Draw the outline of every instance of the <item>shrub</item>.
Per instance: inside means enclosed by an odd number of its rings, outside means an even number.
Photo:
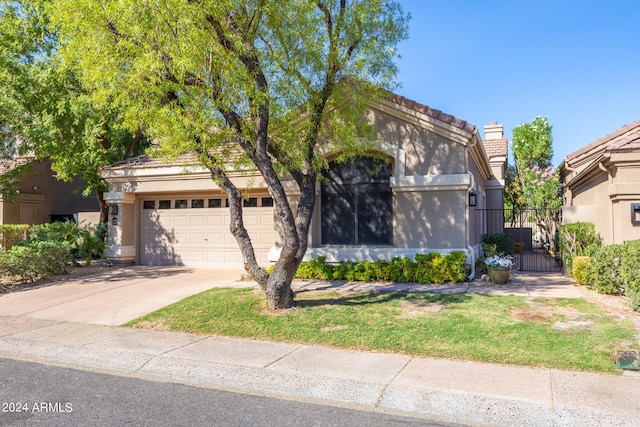
[[[301,263],[296,274],[296,278],[303,279],[326,280],[373,281],[414,282],[425,283],[442,283],[451,282],[456,283],[464,281],[466,277],[466,254],[462,251],[455,251],[445,257],[436,252],[425,254],[416,254],[415,262],[408,258],[393,257],[390,261],[379,260],[374,262],[362,261],[355,263],[344,260],[337,265],[326,264],[326,257],[320,257]]]
[[[6,249],[10,249],[16,242],[25,240],[28,236],[28,231],[30,226],[27,224],[0,224],[0,244],[2,248]]]
[[[72,260],[71,249],[71,245],[66,242],[51,240],[32,240],[30,241],[20,242],[7,251],[0,252],[0,262],[8,275],[19,278],[23,282],[32,282],[40,278],[47,277],[54,274],[62,274],[66,273],[66,266]]]
[[[486,234],[482,236],[482,242],[483,251],[485,251],[485,256],[504,255],[510,255],[515,253],[515,237],[509,233],[496,233],[492,234]]]
[[[574,223],[561,225],[559,232],[560,236],[559,241],[559,248],[568,271],[572,273],[572,265],[574,257],[579,256],[593,256],[602,245],[602,238],[597,235],[594,224],[589,222],[578,222]]]
[[[624,245],[614,244],[615,245],[606,246],[597,251],[593,257],[591,265],[588,269],[586,276],[586,285],[600,293],[618,295],[623,293],[623,284],[621,274],[621,267],[622,257],[624,250]]]
[[[640,240],[636,240],[634,241],[629,241],[624,243],[624,251],[621,266],[621,274],[624,288],[624,292],[627,297],[632,308],[636,311],[640,311]]]
[[[573,261],[572,272],[573,276],[579,284],[584,285],[587,283],[586,279],[586,275],[590,265],[591,261],[591,256],[574,256]]]

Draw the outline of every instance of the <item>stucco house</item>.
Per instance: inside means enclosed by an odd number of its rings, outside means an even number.
[[[501,125],[494,123],[486,127],[487,141],[483,141],[476,127],[465,121],[400,96],[393,97],[370,105],[370,117],[376,129],[375,146],[385,160],[361,156],[352,165],[330,162],[334,153],[326,152],[329,163],[328,179],[317,183],[317,203],[310,231],[310,243],[306,257],[327,256],[327,261],[389,259],[395,256],[412,256],[416,253],[466,251],[471,266],[479,253],[481,234],[486,231],[476,216],[476,208],[502,208],[504,169],[506,165],[507,147]],[[104,196],[110,206],[108,257],[115,263],[206,265],[211,266],[242,266],[243,260],[235,240],[229,231],[229,213],[224,192],[211,180],[210,173],[184,157],[171,165],[144,155],[103,168],[101,174],[108,181],[109,190]],[[279,237],[274,219],[273,201],[261,176],[254,172],[233,172],[233,180],[245,195],[244,219],[252,238],[258,261],[265,266],[277,259],[279,252]],[[294,203],[298,191],[294,181],[284,183]]]
[[[3,162],[0,166],[0,175],[6,173],[13,168],[24,165],[28,165],[32,172],[25,175],[19,183],[16,195],[14,200],[5,200],[0,194],[0,224],[39,224],[68,219],[72,219],[79,222],[97,223],[99,216],[99,205],[95,196],[85,197],[80,193],[82,182],[78,179],[71,182],[58,181],[51,169],[51,164],[49,160],[37,161],[29,157],[25,157]]]
[[[579,221],[592,222],[606,245],[622,243],[628,240],[640,239],[640,119],[568,155],[559,167],[563,188],[563,223],[570,223]]]

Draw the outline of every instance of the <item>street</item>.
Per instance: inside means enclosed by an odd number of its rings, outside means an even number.
[[[82,425],[101,426],[313,426],[452,426],[444,423],[435,423],[420,419],[263,397],[169,383],[144,380],[0,358],[0,426],[78,426]]]

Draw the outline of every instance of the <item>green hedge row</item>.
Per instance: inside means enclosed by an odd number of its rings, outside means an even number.
[[[105,246],[106,224],[94,228],[90,227],[80,227],[74,222],[68,221],[48,224],[41,224],[30,226],[20,225],[4,226],[1,230],[4,242],[10,242],[9,249],[0,250],[0,265],[3,273],[16,278],[23,282],[30,282],[56,274],[66,274],[66,266],[76,258],[83,259],[88,265],[93,257],[102,257]]]
[[[624,295],[628,297],[631,307],[636,311],[640,311],[640,239],[619,244],[604,246],[597,250],[593,256],[581,258],[575,257],[573,268],[574,275],[579,282],[592,289],[604,294]]]
[[[296,278],[302,279],[325,280],[372,281],[385,281],[419,283],[458,283],[466,281],[466,254],[461,251],[453,251],[449,255],[443,256],[436,252],[415,255],[415,261],[405,257],[394,257],[389,261],[381,260],[373,262],[365,261],[355,262],[343,261],[336,265],[326,264],[326,257],[319,257],[306,262],[302,262],[297,271]]]

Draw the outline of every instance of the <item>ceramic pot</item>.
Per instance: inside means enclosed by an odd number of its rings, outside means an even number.
[[[499,284],[506,284],[509,280],[511,269],[509,268],[497,268],[489,266],[487,267],[489,279],[492,283]]]

